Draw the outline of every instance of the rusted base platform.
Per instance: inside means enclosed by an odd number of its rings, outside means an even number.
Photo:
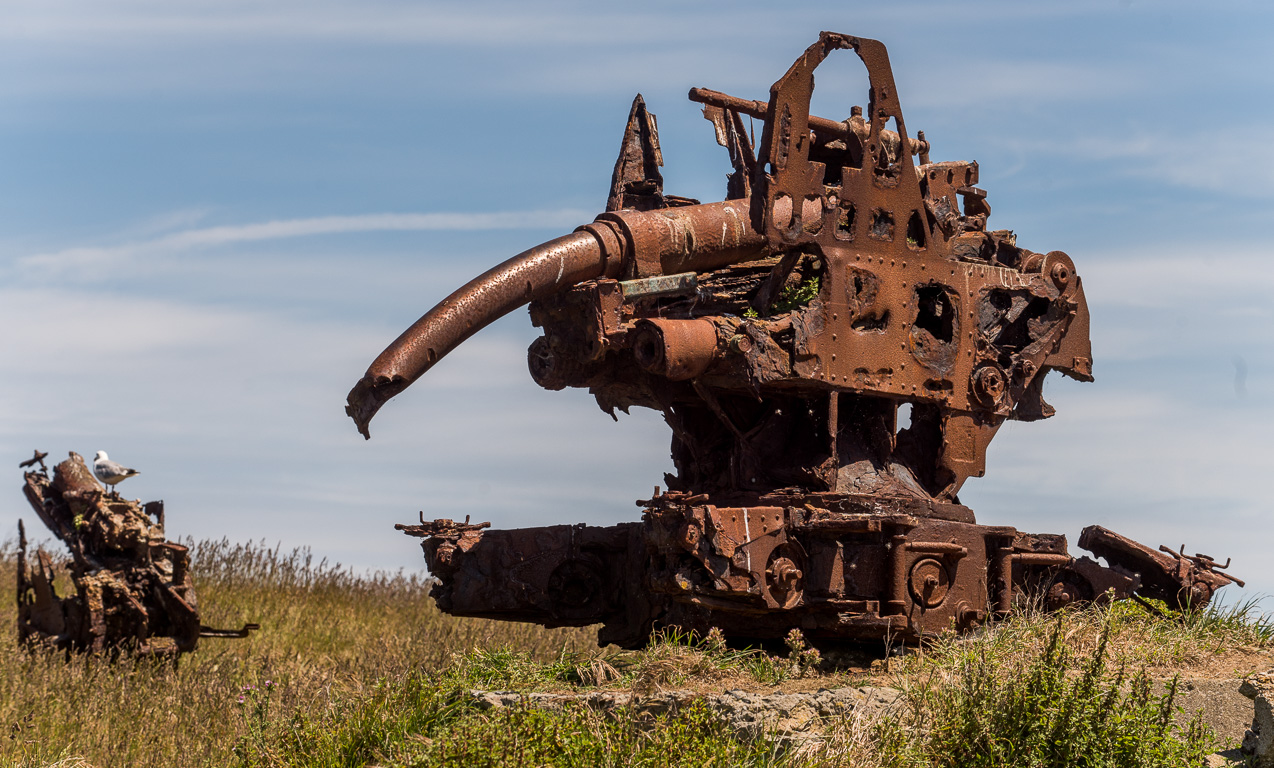
[[[947,631],[966,631],[1031,601],[1051,610],[1075,603],[1146,596],[1180,609],[1202,607],[1222,585],[1239,581],[1221,572],[1209,557],[1158,553],[1096,525],[1084,530],[1080,544],[1108,562],[1070,556],[1063,535],[1022,533],[1011,527],[978,525],[968,507],[925,500],[830,493],[741,495],[722,498],[669,492],[643,502],[643,521],[606,527],[571,525],[491,531],[486,526],[442,520],[397,528],[420,537],[429,569],[440,580],[432,593],[443,611],[456,615],[532,622],[550,626],[580,626],[600,623],[599,642],[635,648],[645,644],[652,630],[670,626],[702,634],[715,626],[731,639],[778,639],[796,627],[812,640],[895,638],[906,643]]]

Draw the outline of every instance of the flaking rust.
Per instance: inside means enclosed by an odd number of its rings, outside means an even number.
[[[1085,530],[1080,544],[1107,562],[1070,556],[1065,537],[979,524],[957,496],[967,478],[984,475],[986,448],[1003,422],[1047,419],[1054,411],[1042,398],[1042,381],[1054,369],[1082,382],[1093,380],[1087,309],[1081,278],[1067,253],[1020,248],[1012,231],[988,229],[989,205],[974,162],[930,161],[930,142],[907,132],[884,45],[876,41],[825,32],[771,89],[768,101],[750,101],[703,89],[691,90],[732,163],[725,201],[705,204],[663,193],[657,124],[639,95],[630,113],[605,212],[573,233],[528,250],[470,282],[421,318],[376,359],[349,396],[347,411],[365,436],[375,411],[477,330],[525,303],[542,335],[528,349],[530,375],[544,388],[586,387],[607,412],[639,406],[659,410],[671,429],[675,474],[645,502],[641,521],[608,527],[569,525],[503,531],[446,520],[398,527],[422,541],[440,607],[449,613],[562,625],[603,624],[598,641],[640,646],[653,628],[674,626],[701,633],[714,626],[738,638],[779,638],[795,627],[814,639],[891,637],[910,640],[951,629],[967,630],[1031,597],[1054,609],[1077,602],[1146,595],[1178,608],[1199,607],[1232,579],[1210,557],[1158,553],[1097,526]],[[814,69],[837,49],[857,53],[871,82],[866,104],[841,121],[809,115]],[[747,119],[764,124],[755,150]]]
[[[258,626],[250,623],[239,630],[214,629],[201,624],[191,574],[188,548],[165,538],[163,501],[141,504],[107,492],[76,452],[49,472],[43,460],[48,454],[37,451],[32,459],[22,463],[25,495],[42,522],[70,549],[69,578],[75,594],[59,597],[55,585],[56,573],[53,558],[43,549],[36,550],[34,562],[28,562],[25,529],[20,521],[17,576],[18,638],[22,645],[73,651],[116,653],[122,651],[143,655],[171,657],[194,650],[201,637],[245,637]]]

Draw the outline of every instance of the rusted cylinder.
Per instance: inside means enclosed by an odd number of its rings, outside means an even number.
[[[1002,615],[1009,613],[1012,607],[1013,591],[1012,572],[1015,552],[1011,546],[1000,546],[997,551],[996,564],[996,577],[998,589],[996,600],[996,612]]]
[[[888,599],[882,609],[882,614],[902,614],[906,612],[907,585],[909,560],[907,556],[907,542],[905,534],[896,534],[890,537],[889,564]]]
[[[623,233],[629,253],[629,277],[640,278],[689,272],[703,272],[757,257],[765,237],[753,227],[750,217],[750,198],[714,203],[646,211],[624,210],[600,214],[596,221],[616,226]]]
[[[636,324],[632,346],[634,356],[638,364],[649,372],[664,376],[673,381],[684,381],[700,376],[717,357],[718,347],[716,327],[709,319],[642,319]]]
[[[593,224],[517,255],[466,284],[429,311],[380,354],[348,395],[346,411],[364,436],[369,438],[368,423],[382,405],[416,380],[446,354],[482,328],[516,308],[580,282],[598,277],[645,276],[709,270],[758,255],[764,239],[750,224],[748,199],[649,211],[621,211],[603,214]]]
[[[171,558],[172,568],[171,583],[177,586],[184,586],[186,581],[189,570],[189,549],[184,546],[169,542],[166,542]]]

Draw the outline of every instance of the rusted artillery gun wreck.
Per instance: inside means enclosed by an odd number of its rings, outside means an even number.
[[[240,630],[214,629],[201,624],[191,574],[188,548],[165,538],[163,501],[140,504],[107,492],[79,454],[73,452],[50,473],[42,460],[48,455],[38,452],[24,463],[24,494],[41,520],[68,547],[71,556],[70,575],[75,593],[61,598],[56,594],[54,561],[42,548],[36,552],[35,562],[28,565],[25,529],[20,521],[17,573],[18,639],[23,645],[73,651],[116,653],[122,651],[147,656],[172,657],[195,650],[200,637],[243,638],[258,626],[249,623]]]
[[[1052,608],[1086,600],[1140,596],[1162,599],[1173,607],[1200,606],[1232,579],[1208,557],[1160,554],[1099,527],[1086,528],[1080,543],[1108,563],[1068,555],[1066,537],[979,524],[956,495],[967,478],[983,475],[987,446],[1005,420],[1034,421],[1053,415],[1041,396],[1044,377],[1054,369],[1081,381],[1092,381],[1087,309],[1082,283],[1070,256],[1022,249],[1011,231],[987,229],[990,210],[974,162],[932,162],[924,134],[908,135],[884,45],[876,41],[824,32],[771,89],[768,103],[692,89],[732,162],[725,201],[710,204],[663,194],[657,124],[638,95],[629,116],[605,214],[571,234],[530,249],[478,277],[428,312],[377,358],[349,395],[347,411],[364,435],[376,411],[477,330],[525,303],[544,334],[529,347],[530,374],[543,388],[587,387],[607,412],[639,406],[660,410],[671,428],[675,474],[645,502],[642,521],[606,527],[567,525],[503,531],[445,520],[399,527],[422,541],[440,607],[453,614],[567,625],[603,624],[598,641],[637,647],[656,627],[721,628],[728,637],[766,639],[800,628],[809,638],[907,638],[970,628],[1032,596]],[[814,69],[836,49],[854,50],[871,80],[866,104],[841,122],[809,115]],[[745,117],[764,122],[758,150],[752,149]]]

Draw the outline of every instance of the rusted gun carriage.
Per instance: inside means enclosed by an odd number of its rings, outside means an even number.
[[[17,621],[19,642],[29,647],[45,647],[69,651],[104,652],[170,657],[195,650],[201,637],[243,638],[259,626],[247,623],[241,630],[215,629],[201,624],[191,573],[188,548],[165,538],[165,514],[162,500],[141,504],[107,492],[76,452],[48,472],[43,460],[48,454],[36,451],[33,458],[24,462],[24,494],[39,518],[70,550],[69,579],[73,592],[61,597],[57,594],[55,561],[41,548],[28,565],[25,529],[20,521],[17,569]]]
[[[1020,248],[1012,231],[987,229],[990,209],[974,162],[931,162],[928,140],[907,133],[885,47],[876,41],[824,32],[771,89],[768,102],[750,101],[703,89],[690,90],[732,160],[725,201],[707,204],[663,193],[657,125],[639,95],[632,106],[605,213],[570,234],[531,249],[479,276],[428,312],[377,358],[349,395],[347,411],[365,436],[374,413],[474,332],[525,303],[544,334],[528,350],[530,374],[543,388],[587,387],[606,412],[638,406],[660,410],[671,429],[675,473],[643,506],[642,521],[607,527],[576,525],[500,531],[447,519],[399,528],[420,537],[443,611],[564,626],[603,623],[599,641],[639,646],[654,627],[673,625],[701,632],[712,625],[735,637],[773,638],[797,626],[812,638],[914,637],[974,626],[1028,594],[1053,607],[1104,596],[1154,595],[1175,606],[1200,605],[1231,579],[1204,556],[1171,560],[1095,526],[1080,541],[1109,564],[1069,556],[1065,537],[979,524],[957,496],[966,478],[984,475],[987,446],[1005,420],[1034,421],[1053,415],[1041,392],[1048,371],[1092,381],[1088,312],[1081,280],[1069,255]],[[809,115],[814,69],[836,49],[853,50],[865,64],[870,83],[867,104],[840,121]],[[763,122],[759,147],[754,151],[745,118]]]

